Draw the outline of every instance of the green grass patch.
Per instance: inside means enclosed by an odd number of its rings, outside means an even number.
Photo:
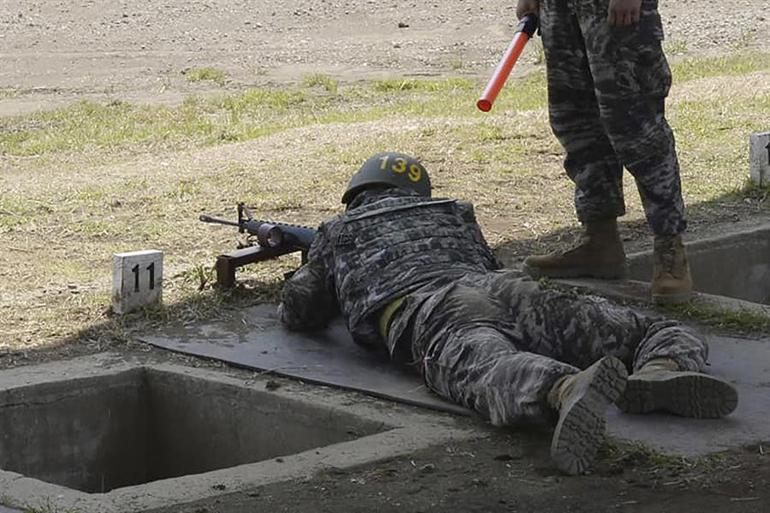
[[[481,86],[468,79],[451,78],[438,80],[393,80],[348,86],[334,95],[327,94],[336,86],[317,76],[305,84],[315,84],[311,89],[254,89],[241,93],[212,98],[188,97],[179,107],[137,105],[118,101],[107,103],[83,101],[62,109],[46,112],[0,119],[0,152],[10,156],[37,156],[54,154],[148,149],[174,149],[253,139],[291,128],[313,124],[344,123],[382,119],[394,115],[476,117],[482,116],[474,107]],[[545,107],[546,97],[543,73],[536,73],[524,79],[513,81],[498,99],[495,111],[539,109]]]
[[[208,81],[213,82],[221,86],[225,84],[227,79],[226,73],[220,70],[210,67],[204,67],[200,68],[193,68],[182,71],[183,74],[189,82],[197,82]]]
[[[319,87],[331,94],[337,94],[339,84],[338,81],[324,74],[314,74],[303,77],[303,85],[310,88]]]
[[[263,88],[211,98],[189,97],[178,107],[136,105],[119,101],[104,103],[84,101],[53,111],[0,119],[0,153],[10,156],[42,156],[72,153],[106,154],[133,151],[172,150],[254,139],[292,128],[315,124],[374,121],[400,115],[415,117],[450,117],[468,119],[491,119],[501,112],[541,110],[547,105],[545,75],[541,70],[522,78],[510,81],[499,97],[491,115],[476,111],[475,102],[483,86],[478,80],[457,77],[434,80],[410,79],[391,79],[343,86],[328,76],[319,74],[307,76],[299,88]],[[737,153],[743,150],[745,131],[762,129],[768,114],[768,97],[732,101],[682,102],[670,110],[683,150],[700,151],[701,162],[712,167],[737,162]],[[673,65],[678,82],[718,75],[737,75],[770,68],[770,54],[756,54],[684,60]],[[506,129],[492,126],[481,129],[480,139],[485,142],[508,144]],[[187,72],[189,80],[216,80],[221,75],[211,68],[196,68]],[[530,151],[531,147],[523,143],[519,149]]]
[[[667,55],[679,55],[687,53],[688,49],[688,45],[686,41],[682,40],[675,40],[671,41],[666,41],[664,45],[664,49]]]
[[[686,457],[679,454],[664,453],[651,448],[640,442],[634,442],[618,441],[610,439],[600,448],[597,458],[599,465],[609,465],[615,469],[612,474],[625,468],[644,468],[657,474],[663,472],[672,475],[686,474],[696,472],[713,472],[722,466],[726,459],[725,455],[718,453],[700,457]]]
[[[443,80],[401,79],[395,79],[377,80],[372,83],[373,90],[380,93],[396,91],[400,92],[407,91],[437,92],[458,91],[466,91],[474,89],[478,85],[473,81],[468,79],[458,78],[451,78]]]
[[[196,181],[187,179],[185,180],[180,180],[173,189],[165,193],[164,197],[178,201],[182,201],[198,197],[201,192],[201,185]]]
[[[689,303],[681,305],[669,305],[662,309],[683,318],[696,320],[705,324],[730,331],[735,331],[745,333],[770,333],[770,317],[759,312],[745,309],[737,310],[722,309],[696,303]]]
[[[23,227],[33,222],[37,216],[47,215],[54,210],[47,206],[32,200],[9,196],[0,196],[0,233]]]
[[[0,99],[4,99],[17,97],[20,93],[18,89],[14,88],[6,88],[0,87]]]
[[[527,127],[511,123],[498,123],[483,122],[458,126],[447,130],[443,135],[444,141],[455,143],[455,150],[472,162],[489,166],[503,173],[529,174],[530,173],[539,174],[541,170],[531,166],[532,159],[543,154],[554,154],[561,155],[561,148],[551,133],[546,119],[544,117],[531,120]]]
[[[458,58],[455,58],[450,61],[450,68],[454,71],[458,71],[460,70],[464,67],[464,63],[462,59]]]
[[[670,121],[676,133],[683,178],[686,182],[684,190],[692,199],[709,200],[744,186],[747,173],[747,141],[750,133],[766,129],[766,120],[770,118],[770,93],[758,96],[738,98],[727,101],[721,99],[679,102],[671,111]]]
[[[703,58],[690,58],[679,61],[672,64],[672,71],[675,83],[680,83],[705,78],[719,76],[739,76],[763,70],[770,69],[770,53],[752,53],[748,54],[733,54],[726,56]]]

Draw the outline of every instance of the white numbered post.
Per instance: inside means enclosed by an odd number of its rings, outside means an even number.
[[[138,307],[158,303],[162,300],[163,260],[163,252],[155,250],[141,251],[113,254],[113,280],[112,303],[113,311],[118,314],[125,314]]]
[[[753,133],[750,137],[750,166],[751,180],[756,184],[760,186],[770,186],[770,132],[764,132],[762,133]]]

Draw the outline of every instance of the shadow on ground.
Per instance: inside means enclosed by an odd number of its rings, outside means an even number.
[[[190,293],[188,300],[138,311],[122,317],[111,315],[105,306],[104,316],[85,329],[64,338],[56,344],[29,351],[0,353],[0,368],[7,368],[22,364],[82,355],[119,347],[128,344],[133,346],[132,335],[171,323],[186,323],[216,320],[231,316],[244,308],[266,302],[276,302],[280,291],[280,282],[265,283],[253,280],[241,280],[238,287],[230,291],[219,291],[209,283],[201,282],[198,293]],[[732,231],[748,229],[770,222],[770,188],[746,187],[709,201],[688,206],[689,229],[688,239],[708,238]],[[506,266],[518,265],[528,254],[564,249],[579,239],[580,228],[577,223],[573,227],[556,230],[541,237],[503,241],[494,249]],[[649,249],[651,245],[651,235],[643,220],[623,221],[621,217],[621,232],[628,253]],[[196,288],[196,284],[188,284],[192,288]]]
[[[687,206],[688,229],[685,239],[692,240],[714,237],[730,232],[745,230],[764,224],[770,223],[770,187],[760,187],[748,185],[743,188],[720,196],[712,200]],[[514,265],[522,261],[527,255],[565,249],[579,239],[580,227],[576,220],[574,226],[553,231],[541,237],[527,239],[507,240],[496,246],[496,253],[507,266]],[[619,222],[621,234],[625,244],[626,252],[631,253],[652,249],[652,235],[644,220],[625,220],[620,217]]]

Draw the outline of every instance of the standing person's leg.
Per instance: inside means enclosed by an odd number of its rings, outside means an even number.
[[[708,355],[708,346],[704,338],[692,329],[675,321],[646,316],[626,307],[616,305],[602,298],[580,295],[554,290],[543,290],[532,280],[513,278],[510,273],[492,273],[485,286],[506,305],[510,316],[516,320],[517,337],[521,340],[520,349],[550,356],[583,369],[604,356],[616,356],[634,371],[619,405],[626,411],[640,413],[661,410],[692,417],[719,417],[730,413],[737,405],[737,392],[728,382],[703,373]]]
[[[662,48],[663,31],[656,0],[643,0],[640,22],[630,27],[611,27],[607,22],[608,0],[576,0],[580,28],[585,38],[586,53],[594,83],[601,121],[613,148],[620,161],[634,176],[644,207],[647,221],[655,236],[655,266],[652,289],[653,298],[660,302],[676,302],[688,299],[693,289],[681,236],[687,226],[681,188],[679,167],[673,133],[665,117],[665,100],[671,85],[671,73]]]
[[[622,183],[622,167],[608,138],[601,120],[583,36],[571,0],[542,0],[540,21],[547,68],[549,116],[553,131],[566,152],[564,163],[565,170],[575,185],[575,205],[578,218],[586,229],[581,243],[573,249],[559,254],[532,256],[525,260],[526,269],[534,276],[568,277],[589,276],[604,278],[620,278],[625,272],[625,258],[615,219],[625,213]]]
[[[524,421],[551,420],[558,411],[558,419],[552,442],[551,456],[562,471],[575,474],[582,471],[590,465],[603,438],[605,426],[604,411],[621,393],[625,385],[626,371],[621,362],[613,358],[603,359],[587,370],[582,371],[543,355],[520,351],[516,348],[510,323],[506,322],[504,309],[481,288],[461,283],[450,287],[441,293],[440,300],[420,308],[413,322],[413,354],[421,368],[426,385],[437,394],[479,412],[497,425],[506,425]]]

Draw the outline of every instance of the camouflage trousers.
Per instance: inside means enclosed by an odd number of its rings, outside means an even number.
[[[656,0],[643,0],[640,23],[629,27],[611,27],[607,21],[609,0],[541,0],[541,29],[547,67],[550,121],[553,131],[565,150],[564,168],[575,185],[575,205],[579,220],[583,222],[619,217],[625,213],[622,177],[624,165],[635,178],[651,231],[659,235],[676,235],[687,229],[680,180],[680,174],[673,133],[664,115],[665,103],[671,84],[671,73],[661,46],[663,32]]]
[[[675,360],[683,370],[701,371],[705,365],[708,349],[704,340],[692,330],[674,321],[649,317],[601,298],[542,288],[535,282],[514,271],[499,271],[483,274],[470,274],[451,284],[428,285],[407,297],[400,311],[395,314],[389,336],[399,337],[399,342],[410,349],[413,362],[420,367],[426,386],[438,395],[476,411],[496,425],[507,425],[524,421],[549,421],[555,414],[547,404],[546,395],[557,378],[586,368],[605,355],[617,356],[633,371],[652,359],[667,358]]]

